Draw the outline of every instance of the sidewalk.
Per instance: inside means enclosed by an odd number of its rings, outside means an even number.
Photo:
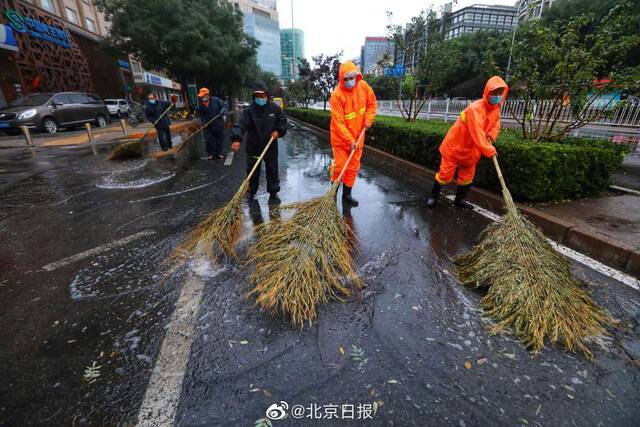
[[[615,173],[612,178],[614,183],[614,185],[638,191],[640,191],[640,144],[638,144],[635,150],[628,155],[625,159],[620,170]]]
[[[85,130],[79,131],[63,131],[54,135],[38,134],[32,134],[32,140],[35,146],[67,146],[80,145],[89,142],[89,137]],[[124,136],[119,122],[110,125],[104,128],[93,128],[94,139],[95,143],[101,143],[110,142],[120,139],[130,139],[141,138],[144,134],[152,125],[146,122],[141,124],[135,128],[128,127],[128,134]],[[27,146],[24,135],[19,135],[14,137],[10,137],[0,138],[0,148],[23,148]],[[171,126],[172,132],[179,132],[197,125],[201,122],[193,120],[194,121],[186,121],[174,122]],[[157,133],[153,128],[147,135],[148,138],[154,138]]]

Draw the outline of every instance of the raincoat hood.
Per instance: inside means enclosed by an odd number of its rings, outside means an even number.
[[[356,79],[356,83],[362,80],[362,75],[360,71],[356,65],[351,61],[346,61],[340,65],[339,72],[339,85],[341,89],[346,90],[350,90],[345,87],[344,82],[344,78],[346,74],[355,71],[357,74]]]
[[[500,108],[505,101],[508,95],[509,89],[507,84],[500,76],[494,76],[490,78],[485,86],[483,94],[483,99],[486,106],[490,109]],[[500,88],[504,88],[503,97],[500,103],[496,105],[492,105],[489,101],[489,97],[491,92]]]

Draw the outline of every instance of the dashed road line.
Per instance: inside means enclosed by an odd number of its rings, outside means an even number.
[[[122,246],[144,237],[156,234],[156,232],[152,230],[146,230],[135,234],[112,242],[71,256],[48,264],[42,267],[44,271],[52,271],[86,258],[109,250],[117,247]]]
[[[185,374],[191,351],[196,320],[203,298],[204,281],[193,274],[187,278],[182,288],[166,331],[162,346],[154,367],[142,404],[138,413],[137,426],[173,426],[175,418]]]

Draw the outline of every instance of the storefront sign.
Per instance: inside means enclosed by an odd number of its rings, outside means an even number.
[[[124,60],[117,60],[118,63],[121,68],[127,69],[129,70],[131,68],[129,62]]]
[[[162,85],[162,78],[158,76],[154,75],[150,73],[146,73],[147,78],[147,82],[151,84]]]
[[[4,49],[16,52],[18,51],[18,45],[12,30],[10,27],[0,24],[0,49]]]
[[[26,17],[11,9],[7,9],[3,12],[8,21],[9,26],[19,33],[26,33],[33,37],[41,39],[61,46],[67,48],[71,48],[71,43],[69,35],[67,31],[34,19]]]

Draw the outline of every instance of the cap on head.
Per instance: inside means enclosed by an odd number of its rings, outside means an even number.
[[[204,87],[200,88],[198,96],[199,97],[203,97],[207,95],[209,95],[210,92],[208,88]]]

